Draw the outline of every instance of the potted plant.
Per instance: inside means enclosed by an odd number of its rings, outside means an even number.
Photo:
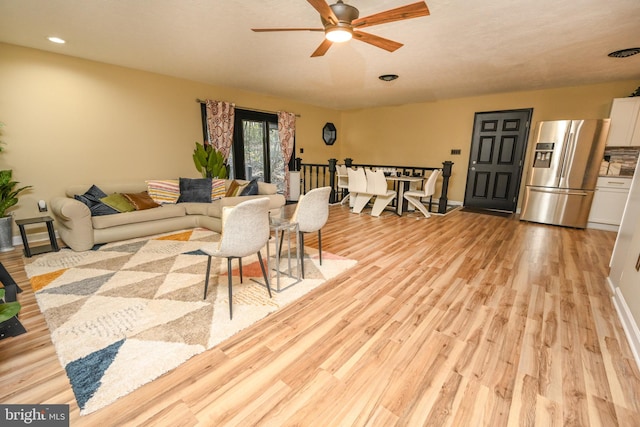
[[[0,323],[4,322],[8,320],[17,315],[21,308],[20,303],[16,301],[10,302],[5,302],[5,289],[0,287]]]
[[[216,178],[223,179],[227,178],[227,168],[222,153],[210,145],[203,146],[205,145],[196,142],[196,148],[194,149],[193,158],[196,169],[201,173],[203,178]]]
[[[0,339],[4,338],[8,336],[13,336],[21,333],[24,329],[16,317],[21,309],[21,305],[18,301],[7,302],[5,298],[5,289],[0,287]]]
[[[32,187],[26,186],[16,188],[19,183],[12,180],[12,170],[0,170],[0,252],[6,252],[14,249],[13,244],[13,217],[5,211],[18,203],[18,195],[23,191]],[[0,140],[0,153],[4,148]],[[0,122],[0,128],[4,125]]]

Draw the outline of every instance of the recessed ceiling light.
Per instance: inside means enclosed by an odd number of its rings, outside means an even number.
[[[66,42],[65,40],[58,37],[55,37],[51,36],[53,37],[48,37],[48,40],[54,43],[61,44],[67,43]]]
[[[612,52],[607,55],[610,57],[623,58],[631,56],[640,53],[640,49],[639,47],[635,47],[633,48],[629,48],[616,51]]]
[[[378,76],[380,80],[387,81],[387,82],[392,81],[398,78],[400,76],[393,74],[385,74],[385,75]]]

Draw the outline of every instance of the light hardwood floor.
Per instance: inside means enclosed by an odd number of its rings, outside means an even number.
[[[323,236],[323,250],[359,260],[357,266],[295,303],[107,407],[87,416],[80,416],[66,376],[59,364],[45,323],[26,278],[19,250],[0,255],[0,259],[23,287],[21,319],[29,333],[0,341],[0,403],[70,403],[72,426],[156,425],[160,426],[283,425],[316,426],[554,426],[640,426],[640,375],[612,304],[606,280],[615,233],[595,230],[580,230],[524,223],[508,218],[457,211],[445,216],[418,219],[385,212],[380,218],[348,213],[347,206],[333,206]],[[316,247],[317,239],[309,233],[305,244]]]

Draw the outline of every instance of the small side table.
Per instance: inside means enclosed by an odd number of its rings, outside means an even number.
[[[26,257],[30,257],[39,254],[53,251],[58,252],[59,248],[57,243],[53,226],[53,219],[49,216],[43,216],[39,217],[16,220],[16,224],[18,225],[24,247],[24,252]],[[46,223],[47,228],[50,241],[50,245],[42,245],[30,249],[25,230],[26,225],[40,224],[42,223]]]
[[[278,293],[282,290],[280,286],[280,277],[281,273],[291,278],[298,279],[288,286],[301,282],[300,274],[301,270],[301,260],[299,254],[300,243],[299,245],[298,223],[289,221],[289,220],[272,216],[270,219],[270,227],[275,235],[275,253],[276,286]],[[285,231],[287,234],[287,260],[288,268],[286,272],[281,272],[280,266],[282,243]],[[297,274],[295,278],[292,273],[291,256],[291,233],[294,233],[296,240],[295,254],[296,260],[296,270]],[[267,263],[269,269],[269,246],[267,243]]]

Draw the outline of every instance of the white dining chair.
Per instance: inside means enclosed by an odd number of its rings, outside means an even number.
[[[347,167],[344,165],[337,165],[337,171],[336,169],[337,179],[337,187],[341,192],[342,197],[341,204],[343,204],[349,200],[350,200],[350,195],[348,192],[348,181],[349,183],[348,176]]]
[[[329,212],[329,200],[331,187],[320,187],[312,190],[300,197],[294,213],[291,219],[292,222],[297,222],[299,231],[299,257],[301,260],[301,275],[304,280],[304,233],[318,232],[319,263],[322,265],[322,247],[321,230],[328,220]]]
[[[364,208],[373,196],[367,193],[367,180],[365,172],[363,168],[351,169],[353,168],[347,168],[348,180],[348,185],[350,196],[353,200],[352,213],[361,213]]]
[[[441,175],[441,170],[435,168],[425,181],[424,186],[422,190],[416,190],[406,191],[403,196],[406,200],[423,214],[428,219],[431,215],[429,211],[422,202],[423,197],[424,198],[432,197],[435,192],[435,188],[438,177]]]
[[[366,169],[367,189],[367,193],[371,195],[371,197],[376,197],[371,212],[371,216],[378,217],[383,211],[393,200],[398,193],[394,190],[388,189],[387,181],[383,171],[379,170],[374,171],[370,169]]]
[[[204,299],[206,299],[209,281],[212,257],[227,258],[229,313],[231,319],[233,314],[232,269],[232,258],[238,258],[240,278],[242,284],[242,258],[257,253],[258,259],[270,298],[271,292],[268,276],[265,269],[260,251],[267,243],[270,236],[269,213],[269,198],[257,198],[240,203],[234,207],[225,207],[223,213],[222,235],[219,242],[203,246],[200,250],[208,256],[205,280],[204,293]]]

